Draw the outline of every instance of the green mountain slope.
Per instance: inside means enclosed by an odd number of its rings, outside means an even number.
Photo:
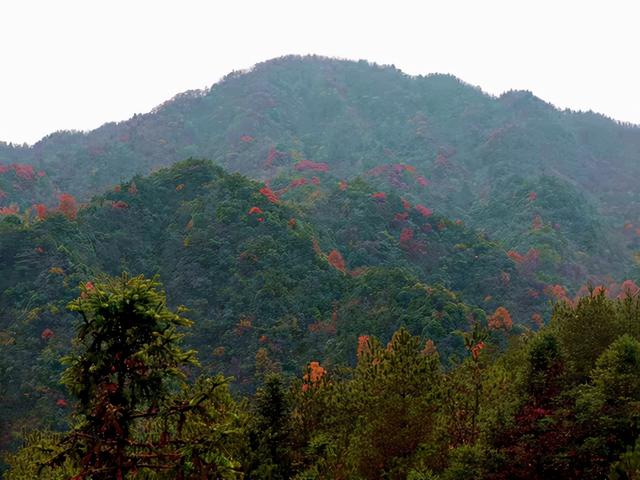
[[[515,249],[523,246],[502,234],[505,227],[511,232],[525,232],[533,221],[520,211],[493,209],[496,204],[521,193],[524,182],[537,192],[540,203],[546,202],[544,215],[538,213],[544,225],[560,225],[555,235],[565,247],[552,253],[563,262],[547,275],[571,285],[577,280],[574,271],[621,277],[637,273],[632,258],[636,251],[636,239],[624,233],[624,225],[635,222],[640,214],[640,191],[633,180],[640,172],[640,128],[615,123],[597,114],[560,111],[527,92],[509,92],[495,99],[447,74],[413,78],[392,67],[315,57],[286,57],[259,64],[249,71],[232,73],[208,90],[182,93],[149,113],[118,123],[110,123],[88,133],[58,132],[29,147],[1,146],[0,164],[24,163],[44,173],[51,184],[31,195],[12,189],[0,199],[0,206],[19,205],[23,210],[46,197],[48,206],[57,204],[56,194],[67,191],[83,201],[117,183],[188,157],[212,158],[227,169],[258,179],[272,179],[306,170],[323,171],[346,181],[363,174],[408,197],[413,203],[422,203],[450,218],[459,219]],[[551,203],[567,195],[583,206],[569,213],[563,203]],[[395,170],[399,164],[411,168],[411,178],[402,180]],[[600,233],[598,238],[576,231],[576,224]],[[611,245],[594,258],[592,243]],[[504,223],[491,221],[491,217],[503,219]]]
[[[122,271],[160,276],[172,305],[186,305],[195,324],[189,343],[199,350],[204,369],[234,375],[238,389],[251,388],[264,373],[278,369],[292,374],[309,361],[318,358],[328,365],[353,361],[358,335],[372,334],[387,338],[401,325],[439,343],[444,359],[464,350],[456,330],[465,330],[473,318],[481,318],[502,304],[511,310],[515,321],[528,325],[532,312],[545,313],[546,298],[525,301],[527,289],[541,287],[522,275],[500,246],[462,225],[410,205],[393,193],[383,198],[362,179],[346,187],[325,177],[325,185],[310,183],[295,189],[275,190],[237,174],[230,174],[206,161],[191,160],[117,186],[80,209],[74,219],[52,211],[43,219],[6,214],[0,222],[0,318],[2,409],[0,416],[8,432],[42,421],[63,422],[65,410],[56,403],[65,396],[58,383],[59,357],[68,349],[74,318],[64,307],[77,293],[77,286],[103,273],[116,274]]]

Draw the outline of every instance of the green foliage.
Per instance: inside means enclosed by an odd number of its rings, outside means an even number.
[[[63,455],[72,444],[110,464],[154,452],[155,460],[169,459],[167,469],[138,469],[138,476],[152,478],[209,477],[302,478],[602,478],[608,473],[632,476],[637,429],[637,344],[640,339],[640,301],[635,294],[617,300],[592,291],[575,301],[568,296],[587,280],[611,282],[637,272],[633,254],[640,250],[637,232],[639,131],[592,114],[560,112],[526,92],[510,92],[494,99],[450,76],[409,77],[391,67],[313,57],[285,57],[227,77],[208,91],[184,93],[148,114],[83,134],[62,131],[31,147],[0,146],[0,448],[26,446],[10,459],[12,478],[72,476],[83,464]],[[72,316],[64,310],[83,283],[83,296],[71,305],[87,317],[74,351],[70,351]],[[486,313],[504,306],[515,321],[510,331],[485,331]],[[139,277],[87,284],[90,279],[125,271],[162,279],[167,296]],[[58,193],[69,191],[85,202],[76,215],[57,212]],[[549,326],[536,335],[528,329],[532,315],[541,324],[553,296],[560,297]],[[64,354],[70,363],[64,382],[78,399],[76,415],[58,381]],[[203,377],[192,382],[182,367],[195,364],[191,349],[199,351]],[[243,414],[230,394],[250,393],[263,384]],[[184,335],[185,351],[177,346],[187,322],[174,310],[184,303],[194,324]],[[89,433],[89,437],[19,434],[40,429]],[[68,462],[36,472],[35,465],[56,456]],[[235,174],[202,160],[175,161],[195,156],[215,159]],[[125,445],[114,440],[119,430],[135,443]],[[99,429],[108,441],[93,449]],[[307,375],[287,388],[289,376]]]
[[[74,469],[80,470],[77,477],[94,479],[131,478],[139,473],[146,478],[201,478],[205,475],[228,479],[239,478],[238,464],[233,456],[241,444],[241,421],[237,409],[226,388],[227,380],[221,377],[199,379],[191,385],[185,384],[185,368],[196,364],[194,351],[182,349],[179,344],[182,336],[177,328],[190,326],[190,322],[167,308],[165,296],[157,281],[124,274],[120,277],[85,283],[79,297],[68,305],[70,309],[81,314],[83,320],[78,327],[74,352],[63,360],[68,365],[62,379],[77,401],[72,429],[64,436],[44,437],[36,441],[29,439],[26,449],[42,452],[25,464],[24,452],[9,460],[16,475],[38,468],[56,475]]]
[[[101,274],[117,275],[123,270],[159,277],[164,282],[170,306],[188,305],[194,325],[185,338],[186,345],[199,351],[204,371],[235,376],[235,389],[249,393],[267,372],[299,373],[301,365],[314,358],[325,358],[330,362],[353,363],[358,335],[369,334],[388,340],[403,324],[412,333],[437,341],[443,363],[465,351],[459,337],[451,332],[468,329],[469,317],[483,318],[485,313],[469,304],[488,293],[518,311],[499,277],[510,264],[500,247],[453,223],[440,232],[414,238],[429,245],[425,259],[403,249],[398,240],[402,228],[394,223],[395,212],[403,207],[399,197],[389,197],[386,206],[371,200],[372,188],[362,181],[343,191],[333,187],[326,190],[333,200],[323,206],[312,203],[304,208],[286,195],[275,205],[259,192],[262,185],[235,174],[229,174],[205,160],[189,160],[121,185],[80,210],[75,221],[58,214],[28,225],[7,218],[0,223],[0,255],[6,260],[0,268],[2,331],[10,344],[0,352],[3,368],[0,377],[8,399],[0,408],[3,430],[16,432],[25,427],[65,428],[66,410],[55,403],[66,395],[56,381],[61,370],[57,357],[68,353],[72,320],[63,308],[75,296],[74,286]],[[328,263],[328,254],[335,249],[345,257],[345,273]],[[517,272],[511,269],[511,287],[526,294]],[[417,233],[423,215],[413,212],[409,219]],[[455,249],[458,242],[468,246],[464,253]],[[46,329],[54,336],[40,338]],[[264,213],[249,213],[254,206]],[[439,219],[432,219],[436,232]],[[482,293],[474,291],[481,283]],[[30,368],[36,358],[36,371]],[[367,212],[363,223],[360,213]]]
[[[616,307],[618,303],[608,299],[603,291],[579,299],[575,307],[566,302],[559,302],[554,309],[551,321],[552,328],[557,331],[558,339],[570,365],[575,374],[582,378],[586,377],[595,364],[596,360],[600,355],[622,332],[621,320]]]
[[[250,478],[286,479],[291,478],[292,468],[292,449],[293,445],[290,395],[281,376],[271,374],[266,378],[264,384],[257,392],[254,398],[255,407],[247,433],[249,438],[247,457],[245,464],[246,475]]]
[[[62,465],[46,465],[50,460],[64,451],[62,435],[57,433],[34,431],[25,436],[23,446],[17,453],[9,455],[7,459],[10,469],[3,478],[7,480],[33,480],[37,479],[48,480],[67,480],[79,474],[79,468],[70,459],[66,459]]]
[[[438,424],[436,416],[441,398],[442,375],[437,355],[424,352],[419,338],[411,336],[405,329],[399,329],[385,349],[374,338],[361,337],[357,365],[351,376],[342,379],[336,378],[302,391],[295,415],[302,423],[310,449],[305,460],[308,465],[305,471],[326,475],[340,476],[351,470],[358,478],[379,478],[382,471],[385,478],[405,478],[414,463],[413,455],[420,445],[430,445],[438,439]],[[442,453],[438,448],[429,447],[428,452],[423,452],[422,457],[433,465]],[[299,478],[315,478],[304,476]]]
[[[609,480],[637,480],[640,476],[640,445],[638,441],[636,441],[635,446],[627,448],[627,451],[620,455],[620,459],[616,462],[612,464],[609,474]]]

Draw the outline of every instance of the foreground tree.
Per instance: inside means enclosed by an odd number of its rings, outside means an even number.
[[[184,350],[179,345],[182,335],[177,329],[190,326],[190,321],[167,308],[165,296],[156,280],[125,276],[84,285],[80,296],[68,308],[81,314],[83,320],[78,329],[74,353],[63,360],[68,366],[62,380],[78,399],[73,429],[50,451],[58,453],[42,464],[49,470],[58,465],[69,467],[69,460],[79,469],[76,479],[125,479],[142,472],[153,478],[236,478],[238,466],[232,457],[234,439],[240,437],[240,419],[223,377],[199,379],[191,388],[184,383],[186,369],[197,364],[194,351]],[[21,478],[17,471],[12,478]]]
[[[248,450],[245,461],[245,470],[248,478],[267,478],[273,480],[292,478],[291,452],[292,446],[291,399],[282,376],[275,374],[271,374],[266,377],[264,384],[255,394],[252,416],[247,432],[248,440],[247,444]]]

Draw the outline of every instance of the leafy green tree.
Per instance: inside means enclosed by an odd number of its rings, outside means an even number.
[[[608,299],[603,290],[581,298],[573,305],[565,301],[560,301],[555,307],[551,321],[551,327],[556,332],[561,348],[565,353],[569,367],[579,379],[586,379],[599,356],[622,332],[622,326],[617,313],[615,301]]]
[[[580,461],[592,476],[605,475],[611,463],[628,447],[633,445],[640,434],[640,342],[628,335],[624,335],[619,338],[598,358],[596,366],[591,375],[592,383],[579,388],[576,398],[576,416],[581,435],[579,449]]]

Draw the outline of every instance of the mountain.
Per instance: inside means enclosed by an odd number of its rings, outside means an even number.
[[[0,146],[2,203],[6,209],[26,208],[39,201],[55,207],[58,193],[67,192],[84,201],[121,181],[189,157],[210,158],[227,169],[263,181],[303,171],[327,172],[344,181],[363,175],[371,183],[403,194],[408,199],[483,231],[520,255],[537,248],[549,270],[545,279],[574,286],[592,274],[599,279],[609,274],[617,278],[637,275],[634,256],[639,247],[635,223],[640,213],[640,192],[633,179],[640,173],[640,127],[623,125],[596,114],[560,111],[527,92],[514,91],[495,98],[449,75],[409,76],[393,67],[324,58],[291,56],[264,62],[247,71],[234,72],[208,90],[185,92],[144,115],[136,115],[128,121],[107,124],[91,132],[57,132],[30,147]],[[26,165],[43,177],[20,178],[14,166]]]
[[[55,400],[64,396],[57,378],[62,368],[57,359],[68,350],[76,319],[65,307],[77,294],[78,286],[104,274],[116,275],[123,271],[161,278],[172,306],[185,305],[195,325],[188,343],[199,350],[203,368],[210,372],[222,371],[235,377],[237,390],[250,390],[266,371],[278,370],[297,375],[301,365],[319,357],[328,365],[353,362],[358,336],[371,333],[387,339],[400,327],[437,342],[445,360],[465,351],[457,331],[467,330],[471,320],[485,319],[485,313],[506,305],[516,322],[529,326],[531,315],[549,313],[543,287],[514,264],[500,244],[488,241],[482,234],[403,200],[397,194],[382,195],[361,179],[347,185],[325,177],[322,182],[310,180],[293,188],[274,190],[238,174],[229,173],[205,160],[189,160],[119,185],[80,208],[49,212],[41,217],[6,215],[0,221],[0,302],[0,384],[4,393],[0,416],[5,433],[45,420],[55,425],[65,419]],[[534,299],[528,293],[537,288],[541,295]]]
[[[133,273],[160,277],[172,307],[184,304],[195,326],[186,340],[199,351],[203,371],[234,375],[236,391],[250,392],[266,373],[277,370],[296,375],[307,362],[321,359],[328,368],[354,362],[358,336],[371,334],[385,341],[400,327],[435,343],[446,368],[465,352],[460,333],[506,307],[515,334],[534,329],[549,317],[551,299],[567,298],[591,281],[615,293],[623,279],[638,277],[636,260],[640,259],[639,190],[634,181],[640,167],[640,129],[590,113],[561,112],[527,92],[509,92],[496,99],[449,75],[410,77],[392,67],[314,57],[285,57],[260,64],[245,72],[234,72],[208,90],[183,93],[147,114],[84,133],[58,131],[31,147],[0,144],[0,369],[2,445],[9,445],[19,429],[46,425],[59,429],[67,419],[59,379],[59,357],[67,351],[76,319],[65,307],[77,294],[79,285],[105,274]],[[509,340],[503,331],[492,333],[491,345],[505,346]]]

